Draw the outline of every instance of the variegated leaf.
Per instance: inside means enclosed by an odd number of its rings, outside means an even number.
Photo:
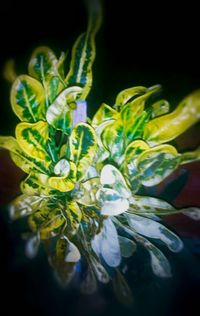
[[[74,188],[76,181],[76,175],[77,169],[74,163],[70,161],[68,162],[67,160],[63,159],[59,161],[54,168],[54,172],[55,174],[59,171],[60,171],[60,174],[56,176],[53,176],[48,179],[48,185],[52,188],[57,190],[61,192],[66,192],[70,191]],[[65,165],[63,169],[62,170],[58,170],[60,169],[61,165],[61,161],[65,161]]]
[[[95,114],[92,120],[92,125],[95,129],[96,128],[103,123],[111,120],[115,120],[118,119],[119,115],[119,113],[114,109],[108,105],[104,103],[103,103]]]
[[[101,232],[97,235],[96,235],[92,241],[92,247],[95,252],[98,256],[99,255],[101,254],[106,263],[111,267],[118,267],[121,261],[121,256],[119,243],[118,236],[115,226],[110,218],[109,219],[104,220],[104,223],[103,228]]]
[[[40,234],[41,240],[45,240],[56,236],[60,234],[61,230],[62,227],[65,221],[65,220],[60,210],[55,208],[50,211],[48,205],[43,205],[41,209],[35,212],[29,216],[28,221],[29,225],[33,232],[39,232]]]
[[[146,186],[153,186],[158,184],[175,170],[178,166],[180,162],[181,158],[174,146],[168,145],[161,145],[145,151],[138,157],[136,162],[136,166],[139,171],[141,175],[141,183]]]
[[[39,234],[36,234],[28,238],[28,240],[26,242],[25,253],[28,258],[32,259],[37,255],[39,248],[40,242],[40,238]]]
[[[124,127],[120,118],[112,123],[107,126],[106,126],[101,135],[101,140],[104,146],[110,153],[110,158],[119,165],[121,164],[124,158],[125,143],[124,134]]]
[[[45,115],[45,95],[44,90],[40,82],[26,75],[20,75],[15,81],[12,87],[11,92],[11,102],[12,108],[14,112],[18,117],[22,121],[30,122],[32,123],[44,119]]]
[[[149,147],[144,141],[140,140],[136,140],[136,141],[131,142],[126,149],[125,154],[125,159],[123,167],[124,167],[124,172],[127,174],[130,181],[131,185],[132,192],[136,193],[139,189],[141,187],[141,183],[140,179],[141,175],[136,165],[136,162],[139,155],[150,148]]]
[[[75,104],[75,102],[79,97],[82,90],[82,88],[75,86],[68,88],[61,92],[59,96],[57,97],[53,103],[48,109],[46,115],[47,122],[55,128],[55,129],[60,130],[67,134],[71,132],[73,120],[73,112]]]
[[[104,166],[101,172],[100,181],[103,186],[111,189],[111,188],[117,191],[121,196],[125,198],[129,198],[131,195],[130,189],[129,189],[125,180],[123,176],[119,170],[115,167],[115,166],[108,164]]]
[[[56,251],[58,256],[63,256],[64,262],[67,262],[74,263],[80,260],[80,253],[78,249],[75,244],[70,241],[66,236],[62,236],[57,242],[56,247]]]
[[[13,201],[12,202],[9,208],[9,212],[11,219],[17,219],[21,217],[30,215],[31,214],[37,210],[42,204],[42,202],[44,198],[40,196],[28,196],[25,194],[23,194],[19,196]]]
[[[63,89],[63,85],[61,85],[62,79],[61,75],[59,71],[60,64],[64,61],[63,57],[61,61],[60,60],[59,62],[54,53],[50,48],[43,46],[36,48],[33,53],[28,67],[29,73],[30,75],[38,80],[43,84],[46,96],[46,106],[48,106],[55,98],[59,92],[62,87]],[[60,83],[61,87],[59,85]]]
[[[43,197],[47,196],[51,196],[54,193],[52,189],[48,184],[48,180],[49,178],[47,175],[35,172],[31,172],[25,180],[21,182],[20,186],[21,192],[27,195],[38,195]]]
[[[88,169],[92,163],[95,154],[96,146],[96,137],[95,132],[91,126],[87,124],[83,123],[79,123],[73,129],[69,139],[71,160],[76,164],[77,168],[77,180],[79,180],[83,178]]]
[[[40,172],[48,173],[49,167],[51,162],[38,160],[30,157],[21,149],[17,141],[14,137],[8,136],[0,136],[0,147],[4,148],[10,151],[11,157],[15,164],[20,168],[26,173],[30,173],[32,170],[36,170]]]
[[[149,117],[149,113],[145,111],[144,110],[145,103],[146,101],[149,97],[160,89],[160,86],[157,86],[147,89],[146,93],[127,104],[123,107],[120,113],[121,118],[123,126],[124,126],[124,132],[127,144],[134,140],[135,139],[140,138],[143,133],[144,126],[146,123]]]
[[[170,113],[154,119],[147,123],[145,127],[143,136],[150,146],[154,146],[158,144],[165,143],[175,138],[184,132],[198,121],[200,117],[200,90],[197,90],[185,98],[183,100],[174,111]]]
[[[183,244],[179,237],[172,232],[164,226],[161,224],[151,219],[140,216],[133,214],[128,213],[127,212],[126,217],[130,226],[138,233],[143,235],[147,237],[154,238],[160,240],[167,245],[167,246],[171,251],[175,252],[179,252],[183,248]]]
[[[36,123],[25,123],[23,122],[18,124],[16,128],[16,138],[18,143],[25,153],[29,156],[33,158],[35,158],[39,160],[45,160],[49,161],[50,157],[47,151],[47,144],[49,137],[48,125],[46,122],[40,121]]]
[[[72,201],[67,204],[67,208],[65,211],[65,216],[68,218],[69,222],[70,229],[68,231],[68,235],[73,236],[77,231],[79,227],[82,217],[82,212],[79,206],[75,201]]]
[[[90,15],[90,20],[88,28],[86,33],[81,34],[76,41],[73,47],[72,52],[71,62],[69,72],[65,80],[65,84],[68,86],[77,85],[81,86],[83,88],[81,96],[81,100],[85,100],[91,88],[92,84],[92,65],[94,61],[95,55],[95,36],[98,29],[100,25],[101,17],[101,9],[99,5],[96,1],[92,1],[90,5],[91,10]]]
[[[128,210],[129,206],[129,201],[121,195],[120,194],[120,193],[115,190],[107,188],[103,188],[99,190],[98,189],[96,196],[96,197],[99,202],[101,206],[101,214],[104,215],[110,216],[115,215],[113,216],[123,213]]]
[[[133,98],[143,94],[146,93],[147,89],[146,87],[141,86],[137,86],[135,87],[129,88],[122,91],[118,94],[116,98],[115,105],[120,107],[124,106],[127,102]]]
[[[97,202],[96,198],[96,194],[98,190],[100,187],[100,181],[99,177],[94,177],[96,178],[92,178],[80,184],[80,197],[77,198],[78,203],[88,206],[91,206],[96,204]]]

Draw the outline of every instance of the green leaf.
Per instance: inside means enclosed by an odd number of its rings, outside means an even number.
[[[162,181],[174,171],[178,167],[181,158],[174,147],[170,145],[161,145],[145,151],[138,157],[136,162],[136,166],[139,171],[141,175],[141,183],[146,186],[153,186],[158,184]]]
[[[143,137],[148,143],[151,147],[160,144],[165,143],[175,138],[184,132],[190,127],[199,121],[200,105],[200,90],[195,91],[185,98],[183,100],[174,111],[170,113],[154,119],[147,123],[144,130],[144,135]]]
[[[121,118],[123,126],[124,126],[124,131],[126,142],[126,143],[130,142],[134,140],[134,138],[140,138],[143,132],[144,125],[149,116],[149,114],[148,113],[144,111],[145,102],[153,93],[157,92],[160,88],[160,86],[155,86],[150,88],[148,88],[146,93],[127,104],[123,107],[120,113]]]
[[[136,250],[137,246],[135,242],[126,237],[120,236],[118,236],[120,247],[122,257],[128,258],[131,257]]]
[[[135,87],[129,88],[122,91],[118,94],[115,103],[115,105],[120,107],[125,105],[128,101],[135,97],[145,93],[147,90],[147,88],[142,86],[137,86]]]
[[[154,238],[162,241],[171,251],[175,252],[179,252],[183,248],[183,244],[179,237],[172,232],[164,226],[161,224],[151,219],[136,215],[137,214],[128,214],[127,212],[126,217],[130,226],[138,233],[150,238]]]
[[[144,141],[140,140],[136,140],[136,141],[131,142],[126,149],[125,154],[124,168],[124,172],[127,174],[130,181],[131,185],[132,192],[137,192],[141,186],[141,174],[136,165],[137,158],[138,158],[140,154],[149,149],[149,146]]]
[[[115,277],[113,279],[113,288],[116,295],[116,296],[121,303],[129,307],[133,305],[133,295],[131,290],[122,274],[117,269]]]
[[[36,123],[25,123],[23,122],[18,124],[16,128],[16,138],[18,143],[25,153],[31,157],[40,160],[45,160],[49,161],[50,157],[47,151],[47,143],[49,138],[48,125],[46,122],[40,121]]]
[[[40,82],[26,75],[20,75],[15,81],[12,87],[11,92],[11,102],[12,108],[14,112],[18,117],[22,121],[30,122],[32,123],[44,119],[45,115],[45,97],[44,90]]]
[[[118,119],[119,115],[119,113],[107,104],[103,103],[98,110],[94,116],[92,120],[92,125],[95,129],[96,128],[103,123],[112,120],[114,120]]]
[[[36,172],[31,172],[25,180],[21,182],[20,186],[21,192],[27,195],[39,195],[44,197],[53,195],[54,191],[53,193],[52,187],[50,187],[48,183],[49,177],[47,175]]]
[[[11,157],[15,164],[20,168],[26,173],[30,173],[33,170],[37,170],[40,172],[48,173],[49,167],[51,162],[47,161],[43,161],[32,158],[27,155],[23,151],[20,147],[17,141],[14,137],[8,136],[0,136],[0,147],[4,148],[10,151]]]
[[[98,29],[100,25],[101,17],[101,8],[99,7],[97,2],[91,3],[90,8],[92,9],[90,14],[90,19],[88,27],[87,32],[80,35],[76,41],[73,47],[72,52],[71,62],[69,71],[65,80],[65,84],[68,86],[79,85],[83,88],[81,96],[81,100],[85,100],[91,88],[92,84],[92,65],[94,61],[95,57],[95,36]]]
[[[124,156],[125,143],[124,134],[124,127],[121,120],[119,119],[112,123],[107,126],[106,126],[101,135],[101,140],[106,149],[110,152],[110,159],[117,163],[119,165],[123,162]]]
[[[83,123],[79,123],[73,129],[69,139],[71,160],[76,164],[77,168],[77,180],[79,180],[83,178],[86,172],[92,163],[95,154],[96,146],[96,137],[95,132],[91,126],[87,124]]]
[[[30,75],[38,80],[43,84],[46,96],[46,106],[48,106],[55,98],[59,92],[63,87],[62,81],[62,77],[60,73],[60,68],[64,61],[63,54],[61,59],[59,61],[56,57],[54,53],[50,48],[43,46],[36,48],[33,53],[28,67],[29,73]]]
[[[73,109],[75,101],[79,98],[82,88],[75,86],[68,88],[61,92],[59,96],[57,97],[53,103],[48,109],[46,115],[47,122],[55,128],[55,129],[60,130],[67,134],[71,132],[72,128],[73,116]]]

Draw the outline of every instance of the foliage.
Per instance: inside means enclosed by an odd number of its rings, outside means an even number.
[[[95,56],[94,38],[100,22],[96,10],[91,17],[87,32],[79,36],[73,47],[69,72],[65,76],[65,55],[61,54],[59,59],[49,47],[39,47],[34,51],[28,66],[28,74],[17,77],[11,88],[11,101],[12,109],[21,122],[16,126],[15,137],[7,136],[0,136],[0,146],[9,150],[12,159],[24,172],[27,176],[21,183],[21,194],[11,204],[10,213],[13,220],[26,216],[31,232],[27,244],[27,254],[32,258],[36,253],[41,240],[44,244],[51,264],[59,281],[65,286],[73,279],[77,266],[84,257],[87,264],[87,271],[80,288],[89,294],[97,289],[97,280],[103,283],[113,280],[113,285],[118,297],[125,303],[132,302],[130,290],[120,270],[121,259],[129,257],[137,250],[137,244],[144,246],[149,254],[152,271],[158,276],[165,278],[171,276],[171,269],[168,260],[158,247],[153,244],[158,241],[164,243],[173,253],[182,250],[182,241],[160,222],[162,216],[182,212],[186,213],[190,211],[199,213],[199,209],[177,209],[165,201],[153,197],[141,195],[141,188],[155,186],[161,182],[182,164],[191,162],[200,158],[200,147],[193,152],[179,153],[170,142],[199,120],[200,106],[200,89],[187,96],[171,113],[169,104],[165,99],[152,103],[152,96],[158,93],[160,86],[146,87],[141,86],[129,88],[120,92],[117,96],[113,107],[103,103],[91,120],[86,116],[86,99],[92,85],[92,66]]]

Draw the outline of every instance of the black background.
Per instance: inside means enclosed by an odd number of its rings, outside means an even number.
[[[199,38],[199,27],[198,8],[192,2],[175,6],[175,3],[161,1],[157,3],[153,1],[148,3],[124,0],[120,1],[104,1],[104,19],[102,27],[97,37],[97,55],[94,67],[94,86],[89,98],[89,113],[93,113],[100,103],[104,101],[113,105],[116,94],[122,89],[136,85],[153,85],[159,83],[163,85],[163,95],[174,105],[183,97],[193,90],[200,87]],[[197,306],[200,276],[198,271],[199,257],[193,254],[193,240],[186,239],[186,249],[182,255],[176,255],[176,259],[168,253],[173,264],[176,277],[168,281],[159,281],[146,271],[148,264],[140,261],[144,254],[137,254],[135,261],[130,263],[132,267],[129,278],[138,301],[135,308],[131,310],[120,307],[112,295],[110,290],[102,289],[101,295],[95,295],[90,298],[79,295],[76,290],[63,291],[57,286],[53,278],[45,256],[42,250],[37,258],[31,261],[23,257],[23,243],[20,239],[19,232],[21,228],[17,225],[10,226],[6,215],[2,215],[1,227],[1,260],[0,265],[1,309],[6,308],[2,315],[10,315],[12,310],[23,315],[106,315],[111,314],[120,315],[124,314],[137,315],[197,315],[194,310]],[[12,134],[17,120],[11,112],[9,100],[9,94],[10,84],[4,81],[2,74],[3,66],[7,59],[12,58],[16,59],[16,69],[18,74],[27,73],[27,66],[32,50],[39,45],[48,45],[57,53],[70,49],[77,36],[87,27],[87,15],[82,1],[70,1],[49,3],[38,1],[30,1],[23,4],[19,2],[12,3],[7,1],[1,4],[0,19],[0,99],[0,134]]]

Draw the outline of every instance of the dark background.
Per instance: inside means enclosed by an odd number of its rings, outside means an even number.
[[[121,1],[104,1],[104,21],[96,40],[97,50],[97,55],[94,67],[94,86],[89,98],[89,111],[90,115],[103,101],[113,105],[116,94],[122,89],[136,85],[144,85],[149,86],[159,83],[163,86],[162,96],[168,99],[173,106],[192,90],[200,87],[199,32],[198,8],[191,2],[177,6],[173,3],[161,1],[157,3],[153,1],[148,4],[125,0]],[[0,259],[1,291],[0,298],[3,315],[10,315],[12,310],[23,315],[96,315],[157,315],[161,316],[198,315],[197,306],[200,287],[199,281],[200,277],[199,239],[192,233],[183,237],[186,247],[182,254],[174,255],[166,252],[173,266],[174,279],[164,281],[153,277],[149,270],[148,260],[141,249],[130,263],[129,282],[135,295],[136,306],[130,310],[119,305],[113,296],[110,289],[101,288],[100,294],[90,297],[80,296],[75,289],[66,291],[62,290],[57,286],[42,249],[37,258],[31,261],[24,257],[23,249],[24,245],[19,232],[23,229],[18,223],[10,226],[5,207],[1,207],[0,240],[1,261]],[[16,62],[16,69],[18,74],[27,72],[27,65],[33,49],[39,45],[48,45],[58,54],[71,48],[74,41],[79,34],[86,29],[87,21],[87,15],[82,1],[71,1],[48,3],[38,1],[22,3],[3,2],[0,7],[0,114],[0,135],[13,134],[17,120],[11,110],[9,100],[10,84],[4,81],[2,74],[4,64],[8,58],[14,58]]]

